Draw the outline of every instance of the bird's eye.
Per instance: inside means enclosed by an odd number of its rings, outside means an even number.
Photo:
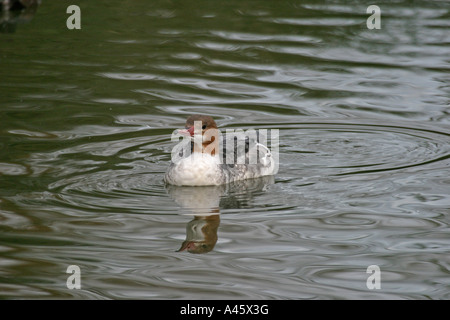
[[[206,125],[205,123],[202,127],[203,131],[204,130],[206,129]]]

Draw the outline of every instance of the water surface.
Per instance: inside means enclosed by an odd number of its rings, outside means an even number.
[[[0,298],[13,299],[449,299],[450,128],[449,123],[450,5],[444,1],[380,2],[382,29],[367,30],[367,4],[357,1],[223,1],[185,1],[182,5],[167,1],[77,1],[81,9],[81,30],[67,30],[67,2],[43,1],[34,14],[12,20],[0,37]],[[170,135],[192,113],[212,114],[221,128],[280,129],[280,164],[277,176],[218,187],[183,188],[166,187],[162,180],[174,144]],[[81,290],[66,288],[67,269],[71,264],[81,267]],[[368,289],[366,269],[373,264],[381,268],[381,289]],[[203,239],[200,230],[205,226],[209,233]]]

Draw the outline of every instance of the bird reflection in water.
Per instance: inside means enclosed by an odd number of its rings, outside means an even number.
[[[248,208],[252,206],[251,201],[255,196],[264,192],[270,184],[274,184],[274,176],[266,176],[261,178],[244,180],[224,185],[199,187],[183,187],[171,185],[166,185],[167,192],[176,203],[181,206],[185,215],[193,215],[194,219],[189,222],[186,227],[186,238],[177,252],[186,251],[190,253],[202,254],[212,251],[216,244],[218,239],[218,230],[220,222],[220,209],[231,209]]]
[[[220,223],[220,214],[205,216],[195,216],[193,220],[188,223],[186,227],[186,240],[182,244],[180,248],[177,252],[186,250],[191,253],[206,253],[211,251],[214,247],[218,239],[217,231]]]

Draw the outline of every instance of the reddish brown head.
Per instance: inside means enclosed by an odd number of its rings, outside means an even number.
[[[196,122],[200,122],[200,126],[197,125],[197,130],[201,129],[202,143],[203,148],[201,152],[207,152],[214,156],[216,150],[218,146],[218,141],[216,138],[218,129],[215,121],[211,116],[201,115],[196,114],[189,117],[186,121],[184,130],[179,130],[179,133],[183,135],[189,135],[194,138],[195,130],[195,126]],[[193,149],[196,151],[201,151],[199,150]],[[210,146],[214,142],[214,144]]]
[[[194,125],[196,121],[201,121],[201,124],[202,134],[206,131],[210,129],[217,129],[217,125],[211,116],[201,115],[193,115],[187,118],[186,122],[185,127],[191,135],[192,137],[194,134]]]

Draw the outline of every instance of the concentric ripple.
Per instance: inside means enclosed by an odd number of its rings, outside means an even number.
[[[303,165],[309,168],[317,168],[322,171],[324,175],[334,175],[338,176],[371,173],[380,173],[388,171],[405,169],[428,165],[446,167],[450,156],[450,136],[448,132],[438,131],[419,124],[412,123],[383,125],[369,123],[365,125],[362,120],[358,123],[334,123],[322,124],[306,123],[290,130],[291,124],[286,125],[282,132],[281,143],[286,145],[286,161],[292,158],[296,160],[301,157]],[[404,125],[414,125],[414,127],[408,127]]]

